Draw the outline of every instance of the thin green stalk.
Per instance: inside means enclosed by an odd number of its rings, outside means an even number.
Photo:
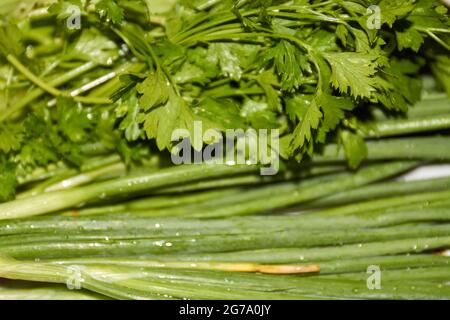
[[[237,19],[236,15],[225,12],[220,13],[213,13],[218,16],[214,19],[210,16],[207,17],[212,20],[201,24],[202,20],[196,21],[197,26],[194,28],[186,28],[187,30],[174,36],[171,40],[176,43],[189,45],[191,43],[198,41],[209,39],[209,35],[206,31],[218,26],[215,29],[225,28],[229,25],[227,23]],[[282,17],[290,19],[292,18],[303,21],[307,20],[316,21],[323,21],[327,22],[344,23],[341,19],[324,15],[324,14],[300,7],[295,7],[296,10],[303,10],[303,13],[298,12],[294,13],[284,12],[280,12],[280,10],[293,10],[293,7],[284,7],[279,6],[275,7],[268,7],[266,13],[269,15],[275,17]],[[240,14],[242,17],[246,17],[259,14],[259,10],[248,10],[246,11],[241,11]],[[229,37],[233,39],[233,36]]]
[[[59,162],[50,164],[46,167],[36,167],[33,171],[24,173],[17,173],[17,181],[19,186],[24,186],[28,184],[34,183],[54,178],[55,176],[60,175],[72,174],[76,173],[76,170],[69,168],[62,162]]]
[[[429,204],[435,201],[446,200],[450,197],[450,190],[443,190],[445,191],[440,191],[421,193],[417,194],[400,196],[396,197],[372,200],[368,201],[331,208],[315,212],[315,214],[318,214],[322,216],[346,215],[353,214],[362,214],[385,209],[390,210],[397,207],[400,211],[405,205],[410,206],[419,203],[427,203]]]
[[[90,96],[95,97],[107,96],[108,97],[121,88],[123,84],[120,80],[120,74],[132,73],[130,74],[136,73],[140,73],[144,71],[146,66],[145,64],[137,62],[126,64],[120,66],[113,71],[116,75],[116,76],[101,86],[96,87],[91,91]]]
[[[171,38],[171,42],[178,43],[184,42],[191,39],[189,38],[204,31],[237,19],[236,15],[232,14],[229,12],[217,12],[210,15],[202,17],[198,20],[194,20],[190,26],[185,27],[183,31],[177,34]],[[199,24],[206,19],[210,19],[212,20],[205,23]],[[254,13],[257,13],[258,10],[253,10]]]
[[[138,217],[134,215],[106,215],[96,216],[94,222],[92,217],[79,217],[75,218],[56,216],[39,217],[20,220],[0,222],[0,236],[35,234],[56,234],[69,235],[89,233],[95,233],[102,234],[106,237],[110,233],[120,232],[132,234],[138,232],[149,232],[155,237],[173,237],[188,236],[199,237],[205,235],[253,234],[291,230],[299,232],[329,230],[331,224],[335,230],[341,229],[348,230],[360,228],[366,228],[385,227],[410,223],[427,222],[450,222],[450,211],[448,207],[439,209],[422,209],[354,216],[330,216],[326,218],[317,214],[293,216],[263,216],[229,217],[225,219],[203,220],[187,218],[165,217]]]
[[[100,206],[78,210],[72,210],[62,214],[69,215],[86,215],[148,211],[155,209],[171,208],[171,212],[179,211],[188,213],[192,210],[214,206],[239,202],[244,200],[247,201],[252,198],[258,198],[262,196],[258,189],[254,191],[245,189],[244,187],[255,184],[262,185],[273,185],[274,187],[265,187],[266,195],[272,195],[275,193],[282,193],[293,188],[298,188],[297,184],[293,183],[278,183],[281,181],[290,181],[301,180],[310,176],[321,175],[337,172],[343,169],[339,166],[324,166],[326,167],[297,168],[298,172],[287,171],[276,176],[247,175],[222,179],[217,179],[192,183],[185,186],[164,188],[160,190],[160,196],[153,196],[120,204],[102,207]],[[315,181],[317,178],[306,180],[308,186],[311,181]],[[215,191],[205,191],[203,190],[218,189]],[[173,193],[182,193],[174,197]],[[198,188],[202,192],[196,192]]]
[[[345,191],[323,198],[314,201],[305,207],[309,208],[328,206],[333,206],[362,201],[374,200],[380,198],[408,195],[416,193],[438,191],[450,188],[450,177],[441,178],[413,181],[389,181],[367,186],[361,188]]]
[[[81,173],[76,175],[73,175],[58,181],[49,180],[49,183],[45,183],[26,192],[20,194],[15,198],[20,199],[28,197],[35,196],[42,193],[63,190],[69,189],[90,183],[96,180],[116,178],[122,176],[126,173],[126,167],[124,163],[120,162],[113,164],[90,171]]]
[[[412,119],[417,118],[421,118],[425,116],[436,115],[434,116],[441,115],[446,115],[450,110],[450,101],[447,95],[443,94],[442,96],[423,97],[422,100],[415,104],[413,107],[409,108],[407,115],[407,118]]]
[[[0,123],[6,119],[10,116],[18,111],[38,98],[46,92],[40,88],[36,88],[29,92],[22,98],[13,105],[2,112],[0,116]],[[52,80],[48,81],[48,84],[53,87],[57,87],[97,67],[97,63],[90,61],[82,65]]]
[[[450,138],[443,136],[435,137],[418,137],[408,138],[386,139],[378,141],[367,141],[368,155],[368,160],[376,161],[377,160],[391,160],[406,159],[443,161],[450,160]],[[323,152],[319,155],[314,155],[314,161],[321,162],[327,162],[344,161],[346,158],[345,153],[343,148],[337,145],[330,144],[325,146]]]
[[[450,207],[450,199],[438,199],[430,201],[425,200],[397,206],[395,206],[391,209],[383,209],[379,210],[375,209],[371,214],[387,213],[402,212],[415,211],[415,210],[424,212],[426,211],[431,212],[435,212],[441,210],[445,210]]]
[[[442,237],[418,238],[376,242],[325,247],[297,249],[295,248],[283,248],[233,252],[225,253],[177,255],[162,255],[152,256],[152,258],[158,257],[159,260],[172,260],[196,262],[201,261],[232,262],[276,263],[303,263],[327,261],[338,259],[345,259],[386,255],[419,253],[441,248],[446,248],[450,246],[450,236]]]
[[[104,214],[118,213],[122,214],[128,212],[142,211],[147,210],[180,207],[194,206],[199,203],[214,199],[232,195],[236,195],[243,190],[239,188],[230,188],[228,189],[218,190],[187,194],[188,195],[179,195],[175,196],[171,195],[161,196],[154,196],[109,206],[97,206],[85,209],[73,210],[67,212],[63,212],[62,215],[75,216],[95,215]]]
[[[300,232],[296,230],[281,230],[275,233],[243,234],[220,234],[216,235],[160,237],[144,232],[136,231],[98,233],[71,235],[23,235],[0,238],[0,247],[2,253],[18,259],[36,259],[107,256],[133,256],[147,254],[191,254],[255,250],[285,248],[304,248],[324,246],[331,246],[335,244],[367,243],[369,242],[432,237],[443,237],[450,236],[450,224],[435,226],[428,226],[397,227],[378,229],[357,229],[350,232],[346,230],[311,230]]]
[[[42,80],[38,77],[35,75],[18,60],[14,55],[10,54],[6,56],[6,58],[13,66],[27,78],[43,90],[49,93],[54,96],[58,96],[62,95],[62,92],[55,88],[51,85]]]
[[[266,292],[266,297],[271,297],[270,292],[290,293],[311,298],[344,298],[359,299],[363,298],[380,299],[416,299],[420,298],[437,299],[445,299],[450,296],[450,288],[427,281],[397,281],[385,282],[381,290],[371,290],[367,288],[367,279],[362,280],[358,279],[328,279],[317,276],[303,276],[305,277],[291,276],[255,275],[251,274],[210,271],[181,270],[167,271],[163,270],[153,271],[146,271],[152,277],[158,279],[162,279],[162,283],[167,283],[183,285],[187,285],[194,283],[206,290],[213,284],[219,286],[233,284],[232,291],[236,288],[261,292]],[[132,281],[138,286],[140,285],[145,286],[146,279],[140,280],[136,279]],[[129,283],[126,279],[123,283]]]
[[[242,189],[240,193],[227,195],[209,199],[192,207],[175,208],[167,210],[167,215],[176,215],[179,213],[188,215],[195,211],[212,211],[221,207],[232,206],[262,199],[267,199],[298,191],[304,189],[308,189],[314,186],[341,178],[343,174],[329,174],[314,176],[307,179],[301,179],[300,181],[284,182],[276,183],[276,181],[266,186],[263,186],[259,188],[247,189]]]
[[[368,290],[366,278],[362,281],[353,279],[340,279],[338,280],[324,279],[320,276],[311,275],[302,277],[285,275],[286,276],[261,275],[230,272],[187,270],[151,270],[145,269],[149,277],[164,279],[169,279],[170,283],[183,285],[184,284],[195,283],[200,287],[207,287],[212,284],[219,285],[219,286],[232,284],[234,288],[240,288],[253,291],[266,292],[268,297],[270,297],[269,293],[273,291],[291,293],[311,298],[347,298],[358,299],[362,298],[383,299],[408,299],[420,298],[439,299],[450,296],[450,291],[448,287],[438,285],[423,281],[414,281],[415,290],[411,290],[412,283],[407,281],[396,281],[392,283],[385,283],[381,290]]]
[[[450,295],[448,288],[423,281],[414,281],[416,290],[411,290],[411,282],[405,281],[396,281],[392,284],[384,283],[382,290],[368,290],[366,279],[362,281],[355,279],[346,279],[332,280],[313,275],[304,277],[284,275],[285,276],[264,275],[230,272],[190,270],[171,270],[162,269],[154,270],[144,269],[147,274],[144,278],[125,279],[119,282],[124,285],[133,283],[133,287],[139,287],[144,288],[149,278],[154,282],[156,278],[160,284],[184,285],[190,288],[190,284],[194,283],[200,288],[207,292],[211,285],[228,288],[232,297],[236,289],[248,290],[267,293],[265,297],[271,299],[271,292],[288,293],[311,298],[368,298],[377,299],[414,298],[423,297],[441,299]],[[182,297],[187,299],[190,295],[185,290]]]
[[[202,164],[203,165],[189,165],[174,167],[145,175],[133,177],[125,177],[81,187],[75,189],[51,192],[28,198],[15,200],[7,203],[0,204],[0,219],[7,219],[20,218],[54,212],[72,207],[81,205],[86,202],[98,199],[102,200],[120,195],[130,195],[149,190],[191,181],[197,181],[203,179],[256,171],[259,167],[246,165],[238,166]]]
[[[326,297],[349,298],[405,298],[440,298],[449,296],[449,290],[444,287],[431,286],[425,282],[416,282],[416,290],[411,290],[410,284],[395,281],[395,286],[386,285],[380,290],[367,290],[366,281],[358,281],[354,279],[323,279],[319,276],[305,277],[283,276],[200,270],[160,269],[149,269],[92,265],[80,265],[80,274],[82,278],[82,287],[114,297],[150,299],[161,298],[196,299],[294,299]],[[0,274],[6,278],[66,283],[70,273],[67,266],[44,263],[28,262],[6,262],[4,258],[0,266]]]
[[[400,270],[408,268],[445,267],[450,265],[450,257],[443,257],[438,255],[422,254],[416,254],[414,255],[401,255],[385,256],[367,257],[351,259],[342,259],[320,262],[320,275],[333,274],[341,274],[359,272],[366,272],[368,267],[372,265],[378,265],[382,271],[387,270]],[[139,268],[159,268],[206,270],[239,271],[242,267],[236,263],[210,262],[198,262],[194,263],[183,261],[162,261],[143,258],[111,257],[107,258],[83,258],[61,259],[47,260],[50,262],[66,265],[114,265]],[[301,264],[292,266],[303,266]]]
[[[69,167],[62,162],[52,164],[45,168],[41,167],[36,169],[27,175],[22,176],[18,176],[18,181],[20,186],[24,186],[33,183],[37,183],[32,187],[44,189],[50,184],[60,181],[69,177],[77,175],[81,172],[85,172],[95,170],[105,166],[109,166],[122,160],[118,154],[111,154],[113,155],[98,157],[90,157],[85,160],[78,170],[74,168]]]
[[[358,129],[365,138],[379,138],[395,136],[408,135],[419,133],[436,131],[450,129],[450,114],[441,114],[439,115],[426,116],[415,119],[400,119],[380,121],[359,125]]]
[[[322,175],[334,173],[345,170],[345,166],[341,165],[323,165],[314,166],[297,167],[289,168],[285,173],[281,172],[275,176],[263,176],[255,174],[251,175],[244,175],[211,180],[201,181],[191,183],[184,185],[165,188],[156,192],[163,194],[184,193],[194,191],[215,189],[240,186],[250,186],[268,184],[280,181],[299,180],[318,175]]]
[[[449,99],[447,95],[442,93],[436,93],[434,92],[430,94],[423,94],[421,100],[412,106],[408,109],[407,113],[401,114],[396,113],[390,114],[392,113],[387,114],[383,111],[374,106],[370,111],[371,116],[369,120],[374,122],[378,121],[395,120],[393,119],[403,120],[410,119],[408,120],[416,119],[420,119],[424,117],[432,116],[445,115],[450,111]],[[364,125],[365,123],[361,123]]]
[[[325,261],[320,263],[321,270],[320,274],[335,274],[353,272],[366,272],[369,265],[370,266],[379,266],[381,270],[403,270],[408,268],[429,267],[445,267],[450,265],[450,258],[437,255],[425,254],[416,254],[412,255],[398,255],[388,256],[368,257],[348,259],[339,259],[331,261]]]
[[[84,270],[78,268],[47,264],[41,264],[29,262],[21,262],[0,256],[0,277],[10,279],[53,283],[70,284],[74,286],[78,286],[101,294],[115,298],[131,299],[140,297],[135,290],[131,290],[124,287],[106,282],[99,281]],[[77,284],[73,281],[79,281]]]
[[[337,175],[334,181],[318,185],[314,185],[305,190],[301,187],[286,194],[277,195],[269,198],[265,195],[259,199],[254,200],[243,203],[234,204],[202,212],[195,213],[191,216],[198,217],[218,217],[238,215],[246,215],[267,212],[274,209],[284,208],[313,200],[347,189],[352,189],[385,179],[406,171],[416,165],[415,164],[404,162],[393,163],[370,166],[362,169],[354,174],[347,174]]]
[[[146,299],[165,299],[174,297],[181,299],[187,295],[187,298],[218,299],[243,299],[247,298],[256,299],[275,299],[302,298],[297,294],[260,292],[247,290],[236,287],[231,293],[224,289],[224,285],[218,285],[212,284],[199,286],[193,282],[181,284],[182,285],[165,281],[153,276],[147,276],[139,270],[127,268],[127,269],[115,267],[93,266],[78,268],[52,264],[26,262],[10,261],[3,259],[0,262],[0,276],[10,279],[15,279],[33,281],[42,281],[56,283],[67,283],[75,270],[79,272],[79,284],[86,289],[117,298]]]

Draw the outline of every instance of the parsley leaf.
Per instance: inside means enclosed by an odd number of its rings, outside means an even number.
[[[264,102],[255,101],[251,99],[247,99],[243,104],[241,112],[241,116],[247,119],[253,128],[258,129],[273,129],[278,127],[277,118],[275,112],[271,111],[268,104]]]
[[[197,115],[202,118],[207,119],[212,122],[216,123],[218,129],[224,131],[228,129],[237,129],[246,127],[245,120],[241,115],[241,110],[239,109],[239,105],[230,99],[219,99],[207,96],[199,101],[197,105],[193,109],[193,113]]]
[[[306,111],[300,122],[295,129],[293,133],[293,138],[291,144],[291,150],[296,150],[303,146],[304,146],[305,142],[310,142],[312,138],[312,130],[318,129],[320,121],[323,116],[315,99],[314,98],[309,106],[298,106],[302,108],[306,108]]]
[[[391,27],[399,18],[403,18],[415,8],[414,0],[383,0],[378,4],[381,10],[382,22],[387,24]]]
[[[125,131],[125,136],[128,141],[136,141],[141,135],[142,131],[139,125],[138,118],[139,113],[140,109],[138,99],[135,88],[134,88],[121,97],[117,102],[116,115],[120,118],[124,117],[120,123],[119,129]]]
[[[424,42],[424,38],[420,32],[413,28],[410,28],[403,31],[396,31],[396,36],[399,50],[410,49],[411,49],[416,52],[420,51],[419,50],[422,46]]]
[[[262,88],[266,94],[267,102],[271,110],[277,111],[281,111],[281,105],[280,92],[273,87],[277,84],[277,80],[275,75],[271,72],[266,72],[259,73],[255,78],[258,83]]]
[[[338,97],[327,94],[321,94],[318,99],[318,103],[323,113],[323,129],[327,132],[335,129],[343,118],[345,117],[345,111],[351,111],[355,106],[353,102],[349,99],[344,97]]]
[[[161,150],[171,147],[172,140],[171,140],[173,131],[177,128],[181,114],[181,102],[174,92],[169,92],[162,105],[154,108],[147,113],[140,113],[139,118],[140,122],[143,123],[143,127],[146,134],[149,139],[156,139],[157,146]]]
[[[375,90],[376,80],[373,76],[376,74],[378,65],[376,61],[378,57],[373,54],[367,53],[343,52],[338,52],[336,53],[328,53],[324,54],[332,69],[331,84],[342,93],[346,93],[350,92],[355,98],[362,97],[370,97]]]
[[[93,125],[91,121],[87,112],[83,108],[81,104],[75,102],[69,98],[59,97],[57,100],[58,126],[60,131],[72,142],[85,142],[88,136],[88,131]]]
[[[114,24],[120,25],[122,22],[124,18],[124,13],[122,8],[118,6],[118,4],[113,0],[100,0],[96,5],[96,10],[97,10],[100,17],[106,20],[106,22],[110,22],[110,21]]]
[[[157,106],[167,103],[172,90],[167,78],[159,69],[157,71],[150,73],[144,81],[136,86],[137,92],[142,94],[140,100],[140,105],[145,112]]]
[[[299,88],[303,83],[305,74],[310,73],[311,69],[308,58],[296,46],[285,40],[281,40],[272,48],[265,53],[262,61],[266,63],[272,61],[281,80],[281,89],[287,91],[292,91]]]
[[[0,24],[0,52],[5,56],[11,53],[17,56],[19,56],[24,50],[23,44],[21,42],[22,34],[18,27],[10,24],[6,24],[4,25]]]
[[[61,20],[66,19],[72,16],[76,13],[81,11],[83,7],[82,2],[81,0],[59,0],[50,6],[47,10],[49,14],[54,15],[59,19]]]
[[[6,154],[14,150],[19,150],[24,137],[22,125],[10,124],[0,125],[0,151]]]

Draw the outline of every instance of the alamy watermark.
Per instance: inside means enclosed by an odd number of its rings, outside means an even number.
[[[381,270],[379,266],[377,265],[369,265],[367,269],[367,274],[369,274],[369,275],[366,282],[367,288],[370,290],[380,290],[381,288]]]
[[[173,147],[171,157],[174,164],[178,165],[183,164],[196,164],[200,163],[223,164],[254,165],[259,164],[263,166],[260,171],[261,175],[275,175],[279,172],[280,154],[279,129],[273,129],[270,130],[264,129],[257,130],[253,129],[227,129],[223,135],[219,130],[208,129],[203,133],[203,126],[201,121],[195,121],[193,124],[193,135],[188,129],[175,129],[171,137],[171,142],[179,142]],[[193,150],[192,146],[202,146],[204,141],[211,143],[199,151]]]
[[[377,30],[381,29],[381,8],[376,5],[372,5],[367,8],[367,15],[369,15],[366,25],[369,30]]]
[[[77,30],[81,29],[81,10],[78,6],[74,5],[70,5],[67,10],[67,11],[69,15],[66,21],[66,25],[69,30]]]
[[[76,265],[72,265],[74,266],[68,266],[67,269],[67,276],[66,285],[69,290],[80,290],[83,280],[81,267]]]

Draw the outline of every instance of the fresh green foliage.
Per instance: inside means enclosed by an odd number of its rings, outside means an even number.
[[[286,157],[298,159],[312,156],[322,144],[332,141],[343,141],[336,133],[336,129],[349,130],[346,120],[353,117],[352,111],[371,104],[380,108],[402,112],[419,100],[420,82],[417,78],[423,64],[424,52],[439,50],[442,56],[429,64],[444,87],[447,82],[445,52],[448,47],[448,17],[446,8],[428,0],[375,1],[381,11],[382,30],[369,30],[366,25],[368,18],[366,8],[375,3],[368,1],[326,2],[302,1],[295,5],[277,1],[232,1],[212,3],[177,1],[177,10],[171,10],[174,1],[163,6],[158,2],[101,0],[97,1],[61,0],[49,5],[48,13],[52,19],[43,19],[41,24],[30,23],[41,19],[39,15],[27,18],[27,23],[19,24],[12,18],[3,20],[0,33],[3,55],[13,66],[13,73],[1,83],[8,82],[9,110],[0,120],[0,148],[7,154],[30,154],[28,145],[22,144],[21,121],[26,113],[47,104],[55,105],[55,97],[40,91],[27,94],[22,85],[31,81],[46,91],[60,95],[65,93],[54,89],[64,84],[73,97],[58,98],[58,108],[47,110],[43,121],[57,127],[49,131],[64,133],[73,145],[86,143],[86,136],[98,136],[100,128],[85,118],[110,115],[114,136],[122,146],[153,139],[160,150],[172,150],[171,134],[176,128],[192,131],[194,121],[202,121],[204,126],[222,131],[234,128],[277,128],[281,131]],[[80,30],[65,30],[65,20],[74,15],[74,8],[78,8],[82,26]],[[92,64],[87,70],[66,80],[65,75],[83,63]],[[95,107],[88,115],[79,112],[88,104],[104,103],[106,108]],[[137,67],[128,68],[127,63],[132,60],[143,62]],[[202,141],[195,141],[194,149],[200,150],[203,146]],[[57,157],[44,157],[50,162],[64,153],[58,148]],[[28,164],[48,161],[34,161],[27,156]],[[415,59],[403,58],[407,51]],[[111,141],[111,137],[98,137],[103,141]],[[34,52],[30,61],[28,52]],[[53,47],[44,51],[53,42]]]
[[[338,89],[343,94],[349,93],[356,98],[368,98],[375,91],[376,81],[375,75],[377,71],[376,56],[364,53],[344,52],[346,53],[331,53],[326,55],[326,59],[330,63],[332,70],[331,82],[334,88]]]
[[[100,0],[96,5],[95,7],[100,17],[105,19],[108,23],[110,21],[114,24],[121,24],[124,18],[124,16],[123,9],[113,0]]]

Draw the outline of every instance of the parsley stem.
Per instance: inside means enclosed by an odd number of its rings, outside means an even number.
[[[109,98],[92,97],[83,97],[77,96],[77,93],[73,95],[70,93],[61,91],[52,86],[52,84],[45,82],[35,75],[22,64],[16,57],[12,55],[8,55],[7,60],[14,66],[31,81],[43,90],[47,92],[56,97],[63,96],[71,96],[75,101],[88,104],[108,104],[112,102]]]
[[[312,15],[296,13],[282,12],[276,12],[270,11],[272,12],[268,12],[268,14],[275,17],[290,18],[294,18],[302,21],[310,19],[316,21],[318,20],[333,23],[343,23],[343,22],[340,18],[331,17],[319,14],[310,14]]]
[[[11,63],[11,64],[27,78],[39,87],[45,91],[49,93],[54,96],[58,96],[63,95],[63,93],[49,84],[45,82],[35,75],[18,60],[14,55],[10,54],[5,58]]]
[[[73,175],[78,173],[77,169],[68,167],[67,165],[62,162],[59,162],[55,164],[50,164],[49,166],[36,168],[34,171],[27,175],[21,176],[18,177],[18,181],[21,186],[31,183],[36,183],[43,180],[50,179],[62,179],[59,177],[65,177]],[[121,160],[120,156],[114,154],[104,157],[91,157],[84,162],[80,167],[81,172],[93,170],[116,163]]]
[[[187,27],[183,32],[176,35],[171,39],[174,43],[178,43],[182,41],[186,41],[192,36],[198,34],[202,31],[206,31],[213,28],[213,27],[222,25],[228,22],[233,21],[237,19],[236,15],[232,14],[228,12],[219,12],[203,17],[199,20],[195,20],[193,25],[198,25],[197,27],[191,28]],[[258,10],[252,10],[251,13],[255,14],[259,12]],[[211,19],[212,20],[205,23],[201,23],[207,19]]]
[[[24,97],[19,100],[13,105],[5,110],[0,114],[0,122],[4,121],[10,116],[25,107],[45,93],[41,88],[34,88],[31,92],[27,93]],[[77,68],[73,69],[68,72],[53,79],[47,82],[52,86],[59,86],[95,68],[98,65],[94,62],[90,61],[82,65]]]
[[[305,43],[301,39],[285,34],[274,33],[264,32],[257,32],[253,33],[231,33],[226,35],[226,37],[223,35],[207,35],[201,38],[194,40],[199,41],[210,41],[227,40],[227,41],[235,39],[242,39],[262,37],[276,38],[280,39],[284,39],[295,44],[305,51],[309,52],[313,51],[311,46]]]
[[[126,171],[125,165],[122,162],[118,162],[113,164],[90,171],[71,176],[59,181],[55,181],[51,180],[28,191],[24,193],[17,195],[17,199],[33,196],[41,193],[54,191],[61,190],[65,190],[87,184],[99,179],[111,178],[115,178],[119,176],[124,175]]]
[[[206,19],[206,17],[202,17],[202,19],[193,21],[192,26],[198,26],[194,28],[187,27],[185,31],[174,36],[171,40],[176,43],[189,42],[198,37],[203,30],[206,33],[214,27],[219,26],[218,28],[223,28],[225,23],[239,19],[236,15],[225,12],[220,12],[207,16],[211,21],[203,23]],[[267,8],[266,13],[271,16],[278,17],[294,18],[303,21],[310,19],[313,21],[319,21],[341,23],[345,23],[340,19],[327,16],[319,12],[316,12],[309,8],[316,7],[311,5],[308,8],[301,6],[275,6]],[[240,16],[245,17],[261,14],[259,10],[255,9],[256,10],[248,10],[243,12],[239,12]],[[280,10],[297,10],[300,9],[306,12],[304,13],[296,13],[280,12]],[[325,2],[324,5],[329,3]]]
[[[72,98],[74,101],[86,104],[111,104],[113,101],[110,99],[105,97],[101,97],[79,96],[73,96]]]
[[[444,48],[449,51],[450,51],[450,45],[448,44],[440,38],[434,33],[428,30],[426,30],[426,33],[433,39],[438,43]]]

